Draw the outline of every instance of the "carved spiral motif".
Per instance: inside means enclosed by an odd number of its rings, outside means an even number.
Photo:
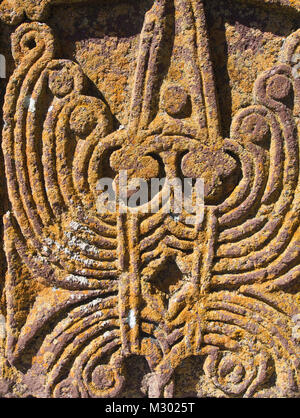
[[[204,341],[209,345],[211,353],[207,356],[203,367],[206,375],[225,396],[241,396],[245,397],[260,396],[273,397],[275,393],[279,393],[283,396],[294,396],[296,387],[298,363],[296,347],[290,340],[290,336],[286,330],[291,329],[290,323],[291,319],[279,312],[276,306],[272,307],[265,301],[259,301],[248,296],[238,295],[228,292],[220,292],[208,297],[207,305],[207,321],[205,325]],[[276,322],[280,323],[280,327],[276,327]],[[264,392],[260,392],[264,387]]]
[[[243,353],[239,352],[237,354],[226,351],[219,353],[215,353],[209,356],[206,361],[204,367],[205,372],[215,385],[218,388],[227,395],[243,395],[247,397],[252,395],[258,385],[263,384],[268,372],[267,367],[267,361],[263,357],[262,353],[257,354],[257,356],[253,358],[253,354],[249,351],[245,350]]]

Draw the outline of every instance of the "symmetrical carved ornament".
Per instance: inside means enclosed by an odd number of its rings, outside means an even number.
[[[105,101],[86,94],[87,77],[77,62],[59,58],[59,40],[44,20],[48,6],[69,1],[21,1],[4,0],[0,7],[4,22],[16,24],[11,42],[15,69],[8,82],[3,109],[2,145],[10,207],[4,218],[4,242],[7,265],[4,293],[6,324],[4,381],[8,382],[9,369],[24,390],[24,394],[41,397],[119,397],[126,391],[128,373],[126,362],[134,356],[146,360],[147,370],[141,380],[141,392],[148,397],[173,397],[175,388],[175,374],[185,361],[198,361],[201,365],[198,396],[235,397],[297,397],[300,393],[300,337],[295,330],[299,309],[300,258],[299,225],[300,200],[299,175],[300,59],[300,29],[286,39],[277,64],[261,73],[253,86],[253,104],[237,112],[232,121],[230,137],[223,138],[206,21],[204,0],[156,0],[146,14],[140,38],[128,125],[116,126],[113,113]],[[119,213],[103,216],[97,211],[98,181],[103,177],[117,178],[121,170],[127,170],[131,178],[203,178],[205,182],[205,211],[203,223],[193,226],[186,223],[186,214],[175,215],[161,210],[156,213]],[[299,1],[281,1],[269,2],[299,11]],[[26,16],[33,21],[20,22]]]

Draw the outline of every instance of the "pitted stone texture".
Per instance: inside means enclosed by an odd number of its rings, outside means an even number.
[[[5,171],[2,181],[3,236],[0,331],[0,396],[19,397],[300,397],[299,365],[300,269],[299,220],[300,4],[298,0],[113,0],[85,1],[49,0],[33,1],[3,0],[0,5],[1,31],[0,52],[6,56],[8,80],[2,80],[2,146]],[[116,186],[121,170],[126,170],[130,180],[142,177],[148,183],[154,178],[204,178],[205,218],[193,226],[188,221],[189,213],[122,213],[118,205],[114,213],[100,214],[97,207],[101,192],[98,180],[109,176]],[[162,199],[163,189],[155,198]]]

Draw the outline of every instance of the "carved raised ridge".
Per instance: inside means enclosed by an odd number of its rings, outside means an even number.
[[[46,18],[46,8],[51,5],[76,1],[2,1],[0,11],[3,21],[16,25],[10,42],[15,67],[6,88],[3,110],[2,144],[10,210],[4,215],[4,244],[7,266],[4,291],[5,337],[0,337],[3,360],[0,391],[18,396],[51,397],[110,397],[135,396],[128,389],[128,364],[135,358],[140,397],[176,397],[179,373],[190,361],[199,374],[190,391],[200,397],[300,397],[299,379],[300,339],[297,322],[300,318],[299,167],[300,30],[293,31],[284,41],[276,63],[260,72],[252,88],[252,104],[242,107],[233,117],[228,137],[224,136],[206,13],[203,0],[155,0],[145,15],[139,41],[126,126],[120,124],[110,105],[109,97],[92,93],[88,77],[79,62],[61,57],[60,40]],[[107,176],[117,179],[123,169],[133,178],[183,177],[204,179],[204,221],[191,227],[187,221],[187,214],[157,213],[121,213],[119,207],[109,216],[97,212],[98,180]],[[252,3],[291,8],[296,14],[300,8],[299,1],[266,1]],[[32,22],[22,22],[25,13]]]

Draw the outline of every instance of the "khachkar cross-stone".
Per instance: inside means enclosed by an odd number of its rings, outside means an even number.
[[[242,109],[233,117],[229,139],[222,137],[214,78],[203,0],[156,0],[146,14],[141,34],[128,125],[116,127],[111,110],[103,100],[85,94],[86,76],[77,63],[60,58],[53,30],[45,22],[47,9],[62,1],[16,1],[2,1],[0,6],[3,22],[18,25],[12,36],[12,52],[16,67],[7,85],[3,115],[3,149],[10,207],[4,218],[5,252],[8,266],[4,289],[5,337],[2,331],[1,391],[20,396],[57,397],[121,397],[131,377],[127,361],[134,356],[137,370],[131,372],[141,374],[140,391],[148,397],[173,397],[176,385],[175,372],[189,359],[202,365],[197,381],[198,396],[235,397],[299,397],[299,335],[296,320],[300,318],[299,295],[299,166],[298,129],[300,94],[300,31],[293,32],[285,41],[277,64],[259,75],[253,87],[253,105]],[[205,183],[205,220],[194,225],[186,223],[186,213],[121,213],[118,206],[115,213],[103,215],[97,209],[100,179],[109,175],[116,180],[123,169],[130,178],[203,178]],[[251,2],[266,7],[278,6],[299,13],[299,1],[271,0]],[[25,15],[33,22],[21,23]]]

